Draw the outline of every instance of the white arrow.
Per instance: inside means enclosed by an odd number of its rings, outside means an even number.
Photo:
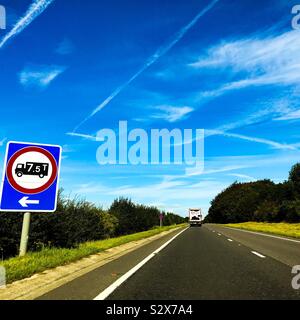
[[[39,204],[39,200],[29,200],[29,197],[24,196],[23,198],[22,198],[18,201],[22,207],[28,207],[28,204]]]

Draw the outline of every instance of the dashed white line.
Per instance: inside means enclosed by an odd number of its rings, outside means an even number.
[[[221,236],[220,232],[219,234],[218,232],[218,236]]]
[[[124,282],[129,278],[158,253],[163,249],[182,233],[188,229],[190,228],[186,228],[180,232],[173,237],[156,250],[135,266],[108,287],[93,299],[94,300],[103,300],[105,299],[112,293]]]
[[[267,258],[265,256],[255,251],[252,251],[250,252],[257,256],[261,258]]]
[[[234,240],[230,239],[226,239],[231,242]]]
[[[298,240],[287,238],[282,237],[273,235],[260,232],[257,232],[246,230],[236,228],[228,227],[224,227],[231,230],[243,232],[257,235],[267,237],[273,238],[281,240],[293,242],[300,243],[300,240]]]

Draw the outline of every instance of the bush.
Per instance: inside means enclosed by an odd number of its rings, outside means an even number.
[[[266,200],[259,205],[257,209],[254,213],[254,221],[261,222],[274,222],[278,221],[279,215],[279,209],[280,209],[276,202],[270,200]]]
[[[109,209],[109,213],[113,215],[118,219],[119,223],[116,231],[117,235],[129,234],[131,233],[143,231],[151,229],[151,228],[159,225],[159,217],[162,213],[164,216],[163,224],[166,226],[173,224],[179,224],[185,222],[185,220],[183,217],[170,213],[165,214],[158,209],[152,206],[147,206],[134,204],[130,199],[124,198],[119,198],[114,201]]]
[[[300,162],[291,168],[288,181],[282,183],[276,184],[269,180],[263,180],[247,183],[234,183],[226,189],[220,193],[212,200],[208,215],[205,220],[206,222],[221,223],[237,223],[249,221],[268,222],[278,222],[283,221],[296,222],[300,222]]]
[[[269,199],[272,200],[272,195],[275,191],[275,184],[269,180],[264,180],[260,181],[247,183],[234,183],[215,197],[211,203],[211,206],[209,210],[209,215],[205,218],[205,222],[226,223],[243,222],[250,221],[255,219],[254,213],[258,210],[259,205],[264,201]]]
[[[118,222],[115,216],[111,215],[103,210],[88,202],[80,199],[66,200],[62,197],[62,193],[60,192],[58,200],[57,212],[53,213],[35,213],[31,215],[30,234],[28,248],[31,251],[36,251],[46,247],[52,247],[69,248],[74,247],[83,242],[104,239],[114,235]],[[19,245],[22,225],[22,214],[18,213],[0,213],[1,222],[0,229],[0,248],[6,258],[17,254]]]
[[[296,195],[300,195],[300,163],[296,163],[291,169],[289,175],[289,180],[293,185],[294,191]]]
[[[283,202],[281,209],[282,214],[285,218],[285,221],[290,222],[299,222],[300,220],[300,201],[298,198],[297,200],[291,201],[287,201]]]
[[[161,212],[157,208],[134,204],[130,199],[116,199],[113,203],[108,211],[102,209],[89,202],[77,198],[73,199],[65,199],[60,191],[58,199],[57,209],[55,213],[34,213],[31,217],[30,234],[28,247],[29,251],[38,251],[43,249],[52,247],[59,248],[73,248],[82,243],[105,239],[117,235],[123,235],[148,230],[159,225],[159,216]],[[2,254],[7,258],[16,255],[18,251],[22,225],[22,214],[18,213],[0,213],[0,259]],[[184,218],[173,214],[167,214],[163,225],[179,224],[184,222]]]

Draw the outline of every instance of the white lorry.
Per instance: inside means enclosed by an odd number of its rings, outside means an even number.
[[[190,226],[201,226],[202,224],[202,213],[200,208],[195,209],[191,209],[190,207],[189,212],[189,222]]]

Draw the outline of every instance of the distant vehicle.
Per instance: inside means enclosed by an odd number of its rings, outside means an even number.
[[[200,208],[196,208],[198,209],[189,209],[189,222],[190,226],[201,226],[202,224],[202,213]]]
[[[49,166],[49,164],[47,163],[30,162],[26,162],[26,164],[20,164],[22,163],[17,164],[17,166],[15,170],[15,172],[18,177],[22,177],[24,175],[29,175],[38,176],[41,178],[45,178],[43,177],[48,176]]]

